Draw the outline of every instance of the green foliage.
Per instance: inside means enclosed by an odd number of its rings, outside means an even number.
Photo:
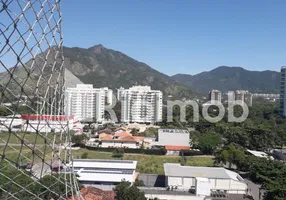
[[[201,150],[204,154],[213,154],[216,149],[218,148],[221,143],[221,140],[219,136],[215,133],[208,133],[201,135],[198,140],[198,143],[197,148]]]
[[[133,184],[131,187],[131,184],[129,182],[123,181],[115,187],[116,199],[119,200],[147,200],[147,199],[144,194],[144,192],[142,192],[138,189],[136,185]]]
[[[234,145],[230,145],[228,146],[227,146],[222,150],[216,154],[216,162],[225,164],[229,163],[229,168],[231,168],[232,164],[233,164],[239,167],[240,166],[242,166],[246,158],[245,157],[244,151],[236,148]]]
[[[1,106],[0,107],[0,116],[7,116],[12,114],[12,112],[5,107]]]
[[[77,146],[84,147],[85,145],[84,139],[85,140],[87,139],[87,136],[84,134],[80,134],[82,135],[72,135],[71,140],[71,142],[75,144],[74,146]]]
[[[112,157],[122,158],[124,155],[124,149],[122,148],[118,148],[114,149],[114,150],[112,154]]]
[[[133,128],[130,133],[135,136],[139,135],[138,134],[138,130],[135,128]]]
[[[68,180],[65,181],[65,177],[62,175],[56,174],[44,176],[39,182],[35,182],[30,176],[29,172],[19,169],[13,168],[4,161],[0,164],[1,171],[5,176],[1,175],[0,178],[1,188],[13,194],[16,198],[25,200],[34,199],[33,193],[42,199],[52,199],[50,198],[58,199],[71,195],[71,190],[66,191],[66,187],[65,182],[69,183],[70,176],[66,176]],[[0,192],[0,199],[9,199],[10,195],[4,192]],[[49,192],[46,188],[48,188],[55,192],[53,193]],[[22,190],[21,186],[27,188],[27,191]],[[82,185],[78,183],[81,189]],[[8,179],[13,179],[13,183],[12,181]],[[70,186],[67,187],[71,188]]]
[[[138,187],[143,186],[145,186],[144,182],[143,181],[143,180],[136,179],[135,183],[133,184]]]
[[[84,152],[81,156],[82,159],[87,159],[88,157],[88,153],[86,152]]]
[[[165,148],[163,147],[156,149],[144,149],[140,148],[138,149],[124,148],[124,152],[127,153],[145,154],[158,155],[165,155],[167,152]],[[108,148],[94,147],[86,146],[86,149],[96,151],[109,152],[113,152],[118,148]]]

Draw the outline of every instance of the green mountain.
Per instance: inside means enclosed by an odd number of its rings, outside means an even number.
[[[100,44],[87,49],[75,47],[73,48],[64,47],[65,64],[67,69],[84,83],[92,84],[96,87],[108,87],[112,89],[123,87],[128,88],[134,85],[150,85],[152,89],[161,90],[163,91],[164,95],[172,95],[176,97],[189,97],[193,96],[191,89],[173,80],[168,76],[160,72],[155,70],[146,64],[138,61],[118,51],[106,48]]]
[[[194,95],[190,88],[175,81],[168,76],[155,70],[149,66],[130,57],[118,51],[108,49],[101,45],[97,45],[87,49],[75,47],[74,48],[64,47],[63,51],[65,59],[65,75],[67,87],[73,87],[78,83],[92,84],[96,87],[107,87],[114,89],[121,87],[129,88],[134,85],[149,85],[153,89],[163,91],[164,96],[171,95],[179,99],[185,97],[187,98],[194,97]],[[32,95],[36,89],[36,82],[41,77],[41,91],[44,95],[47,83],[51,73],[53,64],[52,62],[56,54],[55,48],[52,48],[40,54],[35,58],[34,65],[32,65],[33,60],[31,60],[25,64],[25,67],[17,66],[9,69],[13,74],[13,79],[11,79],[11,75],[7,72],[0,73],[0,86],[5,87],[9,82],[8,86],[9,90],[13,91],[13,96],[23,90],[25,91],[25,95]],[[60,71],[61,57],[58,57],[58,62],[54,70]],[[56,76],[53,77],[50,82],[51,85],[56,85]],[[47,60],[43,73],[41,69],[45,62]],[[32,78],[26,79],[27,75]]]
[[[196,75],[178,74],[172,76],[172,79],[180,83],[190,87],[194,90],[205,93],[212,89],[217,89],[223,92],[234,90],[244,89],[254,93],[279,93],[280,89],[280,73],[275,71],[251,71],[244,69],[240,67],[232,67],[222,66],[207,72],[203,72]]]

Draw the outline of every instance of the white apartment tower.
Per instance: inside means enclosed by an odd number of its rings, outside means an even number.
[[[222,95],[220,91],[218,90],[211,90],[209,93],[209,99],[211,102],[211,104],[216,104],[217,102],[221,103]]]
[[[280,96],[280,114],[285,117],[286,115],[286,100],[285,96],[286,92],[286,80],[285,82],[286,74],[286,66],[282,66],[281,69],[281,75]]]
[[[88,121],[96,119],[99,122],[103,121],[104,119],[105,103],[112,104],[112,91],[107,88],[93,88],[93,84],[77,84],[75,88],[67,88],[65,97],[66,99],[65,111],[67,116],[73,115],[81,121]]]
[[[119,96],[121,103],[121,122],[126,122],[149,123],[153,123],[162,121],[162,109],[163,103],[162,96],[162,92],[158,90],[151,90],[151,86],[134,86],[126,90],[121,87]]]

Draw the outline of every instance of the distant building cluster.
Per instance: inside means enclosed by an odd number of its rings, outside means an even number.
[[[223,99],[226,104],[226,102],[230,103],[234,101],[240,101],[250,106],[252,105],[253,94],[252,94],[247,90],[240,90],[230,91],[222,95],[222,93],[218,90],[211,90],[209,93],[209,98],[210,104],[214,105],[218,103],[222,103],[222,101]]]

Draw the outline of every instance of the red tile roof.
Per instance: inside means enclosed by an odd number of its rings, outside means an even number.
[[[82,196],[84,200],[115,200],[115,192],[113,191],[104,191],[100,189],[93,187],[89,186],[89,187],[84,188],[80,191],[81,195]],[[71,197],[70,200],[75,200],[78,198],[74,197]]]
[[[165,146],[165,149],[168,150],[178,151],[181,150],[188,150],[191,148],[188,146],[174,146],[169,145]]]
[[[132,134],[128,132],[118,132],[120,133],[115,133],[114,136],[122,137],[123,136],[132,136]]]

